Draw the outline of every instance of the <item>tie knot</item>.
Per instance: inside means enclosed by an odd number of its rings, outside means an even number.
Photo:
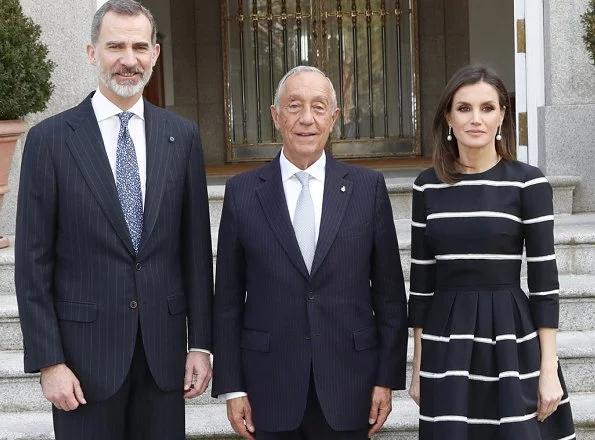
[[[300,171],[295,174],[295,175],[302,185],[302,187],[309,187],[309,180],[311,176],[307,173],[303,171]]]
[[[134,114],[131,112],[122,112],[118,114],[118,116],[123,126],[127,126],[129,121],[132,117]]]

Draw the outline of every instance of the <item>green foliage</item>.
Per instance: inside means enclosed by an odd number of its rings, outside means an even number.
[[[581,15],[581,21],[584,27],[585,33],[583,36],[583,40],[590,55],[592,63],[595,65],[595,0],[590,0],[588,8],[586,12]]]
[[[0,0],[0,120],[6,120],[17,119],[27,114],[44,110],[46,106],[54,87],[50,80],[55,63],[47,58],[48,51],[46,46],[40,42],[41,28],[29,18],[24,15],[18,0]]]

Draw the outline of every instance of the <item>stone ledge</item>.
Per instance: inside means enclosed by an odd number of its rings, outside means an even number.
[[[22,351],[0,351],[0,410],[12,409],[22,411],[35,411],[50,407],[43,397],[39,385],[39,374],[23,374]],[[563,368],[568,388],[572,392],[595,392],[595,376],[591,373],[595,367],[595,330],[584,332],[559,332],[558,337],[558,352]],[[201,407],[209,405],[223,405],[223,401],[210,398],[210,387],[203,395],[186,402],[188,406],[193,406]],[[413,354],[413,342],[410,337],[408,345],[407,383],[409,383],[411,375],[411,365]]]
[[[415,177],[409,176],[405,177],[385,177],[385,180],[391,202],[394,219],[409,219],[411,216],[411,199],[412,187]],[[547,176],[553,190],[554,214],[572,214],[573,210],[573,196],[575,188],[582,181],[582,177],[572,176]],[[225,185],[217,184],[212,185],[208,185],[208,195],[210,203],[210,214],[211,224],[216,227],[219,225],[225,189]]]
[[[51,412],[0,413],[0,440],[50,440],[55,438],[52,427]],[[200,407],[192,406],[186,406],[186,427],[187,439],[236,439],[228,423],[224,405],[205,405]],[[395,438],[412,439],[416,438],[418,418],[418,408],[412,400],[405,396],[405,392],[396,392],[393,401],[393,410],[382,430],[376,438]],[[589,435],[595,428],[595,393],[576,393],[571,395],[571,401],[577,432]],[[592,437],[580,436],[582,440]]]

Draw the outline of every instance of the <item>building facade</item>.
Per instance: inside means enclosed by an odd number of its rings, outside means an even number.
[[[336,86],[342,115],[329,146],[330,153],[342,159],[393,160],[396,168],[401,158],[432,156],[430,130],[434,107],[447,80],[461,66],[474,61],[490,65],[498,71],[514,99],[519,145],[519,159],[540,166],[548,176],[576,176],[583,179],[574,192],[574,211],[595,211],[595,175],[590,157],[595,149],[595,71],[582,42],[580,15],[586,9],[588,0],[255,0],[141,0],[156,15],[162,52],[151,86],[150,99],[199,123],[207,165],[269,160],[278,150],[281,142],[271,123],[269,110],[275,85],[286,70],[297,64],[312,64],[328,72]],[[45,112],[27,117],[30,124],[77,104],[96,87],[96,73],[87,61],[85,46],[89,40],[91,17],[103,0],[20,0],[25,13],[42,26],[43,39],[57,65],[54,76],[55,91]],[[13,234],[22,141],[15,155],[11,178],[11,192],[6,195],[0,226],[2,234]]]

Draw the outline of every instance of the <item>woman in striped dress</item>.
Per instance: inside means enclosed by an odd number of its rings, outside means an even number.
[[[515,137],[507,92],[501,80],[489,69],[479,66],[467,66],[456,73],[445,88],[432,125],[435,142],[434,167],[421,173],[416,180],[413,189],[411,263],[411,279],[409,303],[409,325],[414,328],[414,363],[410,395],[420,406],[419,439],[426,440],[567,440],[575,438],[570,404],[556,354],[556,331],[558,324],[558,280],[554,250],[552,189],[540,170],[515,160]],[[526,250],[529,292],[527,296],[519,286],[523,245]]]

